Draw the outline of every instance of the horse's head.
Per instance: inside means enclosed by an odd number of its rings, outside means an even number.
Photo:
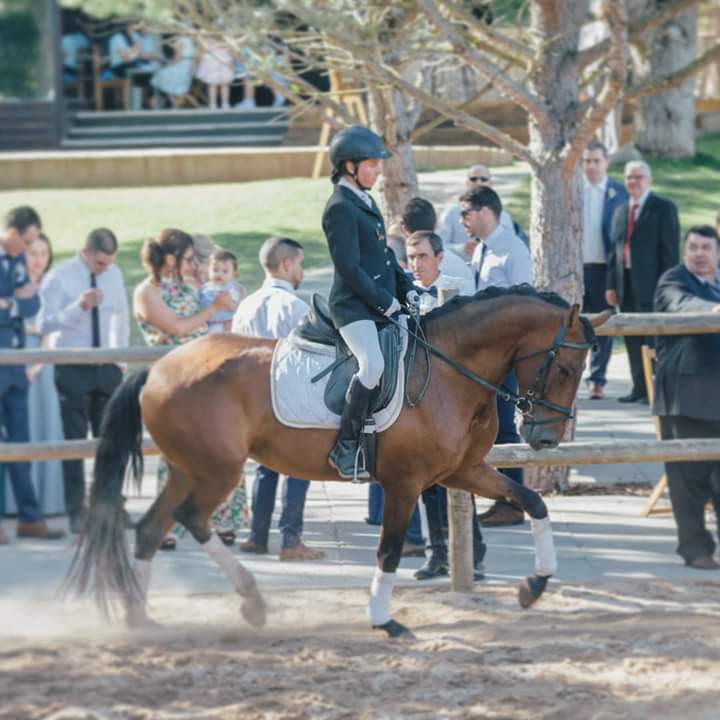
[[[587,353],[594,345],[595,335],[593,328],[603,323],[610,316],[609,312],[597,316],[590,321],[580,316],[578,305],[574,305],[567,313],[558,331],[556,322],[548,325],[547,333],[532,333],[527,346],[521,346],[515,360],[519,389],[518,407],[524,416],[520,434],[534,450],[556,447],[562,438],[567,421],[573,417],[573,406],[582,374]]]

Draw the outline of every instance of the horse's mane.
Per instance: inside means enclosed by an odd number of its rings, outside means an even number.
[[[489,287],[470,296],[456,296],[441,306],[434,309],[424,316],[424,321],[434,321],[454,312],[467,305],[501,297],[528,297],[538,299],[563,309],[570,309],[570,304],[557,293],[550,291],[540,291],[528,284],[519,284],[507,288],[495,287]],[[581,315],[581,319],[587,340],[591,341],[595,336],[594,330],[588,320]]]

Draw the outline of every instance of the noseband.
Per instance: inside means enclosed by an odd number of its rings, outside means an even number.
[[[560,327],[551,347],[515,358],[515,364],[545,354],[545,357],[528,389],[523,394],[519,395],[503,385],[497,386],[482,378],[426,341],[426,340],[391,317],[390,321],[413,338],[415,346],[420,345],[429,353],[434,355],[465,377],[494,393],[507,402],[513,402],[523,416],[523,425],[528,426],[550,425],[574,418],[574,414],[571,407],[563,407],[544,398],[549,371],[561,348],[586,351],[594,347],[594,342],[577,343],[564,340],[568,329],[564,326]],[[541,420],[535,419],[534,413],[535,407],[542,407],[560,414],[562,416]],[[419,396],[409,403],[413,408],[419,403],[428,387],[430,379],[429,375]],[[417,321],[417,328],[421,327]]]

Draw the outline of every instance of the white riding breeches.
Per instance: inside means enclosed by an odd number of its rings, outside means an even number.
[[[376,325],[372,320],[359,320],[339,328],[339,333],[358,362],[359,368],[357,375],[360,382],[368,389],[373,389],[378,385],[384,370],[384,361],[381,350]]]

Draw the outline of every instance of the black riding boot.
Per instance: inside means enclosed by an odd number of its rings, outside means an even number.
[[[357,376],[353,376],[347,391],[339,430],[335,444],[329,455],[329,464],[336,469],[341,477],[366,482],[372,479],[366,465],[366,458],[361,454],[357,464],[357,474],[355,474],[356,458],[360,437],[368,412],[369,405],[373,390],[367,388],[358,380]]]

